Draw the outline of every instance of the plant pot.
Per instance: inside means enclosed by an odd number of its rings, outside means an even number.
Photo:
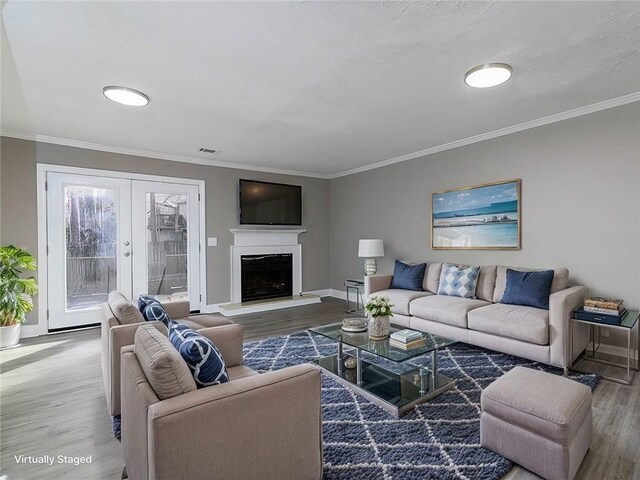
[[[20,326],[19,322],[18,324],[0,327],[0,349],[16,345],[19,343],[20,337]]]
[[[389,316],[371,316],[369,320],[368,325],[369,338],[372,340],[381,340],[387,338],[389,334],[390,328],[390,321]]]

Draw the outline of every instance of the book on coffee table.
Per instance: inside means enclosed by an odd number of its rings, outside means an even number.
[[[423,339],[422,333],[417,331],[408,329],[404,329],[396,332],[393,332],[390,336],[391,340],[403,343],[407,343],[416,340]]]

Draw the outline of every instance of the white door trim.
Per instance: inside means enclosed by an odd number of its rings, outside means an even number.
[[[200,264],[200,286],[203,296],[199,308],[203,312],[206,305],[207,289],[206,280],[206,237],[205,180],[190,179],[115,171],[41,163],[37,163],[37,227],[38,243],[37,254],[38,264],[37,277],[39,286],[38,303],[38,325],[25,325],[22,329],[23,338],[48,334],[47,308],[48,302],[47,280],[48,276],[46,256],[47,258],[47,242],[46,177],[48,172],[55,173],[64,173],[128,179],[197,185],[199,189],[200,197],[199,209],[200,215],[200,243],[201,247]]]

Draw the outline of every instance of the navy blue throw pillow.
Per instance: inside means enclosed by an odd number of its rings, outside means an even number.
[[[537,308],[549,310],[549,298],[551,291],[551,287],[554,275],[554,271],[550,270],[534,272],[527,272],[507,269],[506,276],[506,286],[501,303],[536,307]]]
[[[187,364],[193,375],[197,388],[202,388],[208,386],[229,382],[229,378],[225,362],[220,352],[212,341],[194,330],[176,322],[172,322],[172,327],[170,330],[169,338],[174,347],[178,350],[180,354]]]
[[[426,263],[423,263],[415,265],[409,265],[396,260],[395,262],[393,275],[390,289],[401,289],[417,291],[423,291],[422,285],[426,268]]]
[[[141,295],[138,300],[138,308],[146,321],[161,321],[169,329],[171,324],[171,320],[163,306],[157,299],[148,295]]]

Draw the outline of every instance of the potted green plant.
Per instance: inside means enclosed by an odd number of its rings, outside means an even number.
[[[6,246],[0,246],[0,348],[16,345],[19,341],[20,335],[20,325],[26,321],[26,314],[32,310],[33,306],[32,296],[39,290],[34,276],[27,277],[22,276],[24,270],[36,270],[36,259],[28,251],[11,245]]]
[[[391,302],[389,297],[383,296],[370,296],[365,304],[365,309],[369,316],[368,326],[369,336],[370,340],[379,340],[384,339],[389,335],[390,329],[390,316],[392,316],[391,308],[393,305]]]

